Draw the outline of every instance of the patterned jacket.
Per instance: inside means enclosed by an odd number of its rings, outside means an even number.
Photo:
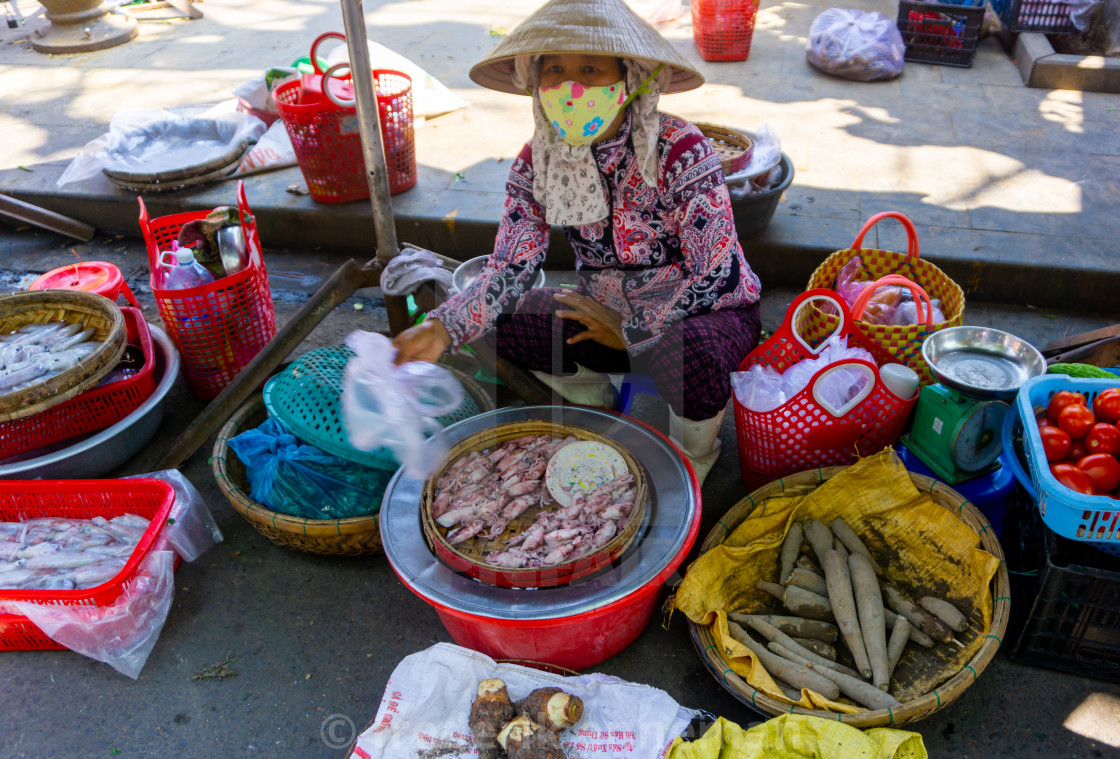
[[[643,182],[629,137],[631,117],[627,116],[616,137],[593,146],[597,163],[608,184],[613,224],[604,221],[563,229],[575,251],[583,288],[604,306],[622,314],[624,335],[631,355],[649,350],[668,327],[687,316],[749,305],[759,299],[760,282],[747,263],[735,233],[730,200],[719,159],[700,130],[683,119],[662,113],[657,150],[660,169],[656,189]],[[513,310],[523,292],[532,284],[547,254],[549,229],[542,206],[534,199],[531,146],[527,144],[514,162],[508,179],[506,200],[494,250],[478,278],[467,289],[430,313],[445,325],[455,348],[491,330],[498,314]]]

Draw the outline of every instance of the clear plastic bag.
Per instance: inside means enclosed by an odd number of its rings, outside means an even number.
[[[848,79],[862,81],[872,81],[897,77],[903,73],[905,45],[895,22],[880,13],[848,9],[830,8],[816,17],[811,26],[807,49],[807,59],[813,66],[826,73]]]
[[[245,465],[250,482],[252,499],[275,511],[308,519],[338,519],[368,515],[377,511],[386,486],[394,472],[352,463],[301,442],[274,419],[269,418],[256,429],[246,431],[229,440],[229,446]]]
[[[737,201],[768,191],[780,183],[783,178],[780,163],[782,154],[780,138],[768,123],[763,123],[751,136],[754,143],[750,163],[742,170],[724,178],[732,200]]]
[[[816,373],[836,363],[851,359],[862,359],[875,364],[873,356],[863,348],[848,346],[846,337],[832,336],[817,356],[797,362],[780,374],[770,367],[754,366],[747,372],[732,373],[732,385],[739,403],[751,411],[764,412],[776,409],[806,388]],[[834,408],[842,408],[861,391],[868,381],[867,375],[858,368],[836,370],[818,380],[816,392]]]
[[[437,418],[460,408],[465,393],[457,379],[443,367],[426,362],[408,362],[396,367],[394,363],[397,352],[388,337],[375,333],[356,331],[347,336],[346,343],[356,354],[347,364],[344,374],[341,401],[343,423],[350,444],[361,451],[371,451],[381,447],[389,447],[411,478],[424,479],[435,471],[445,459],[449,448]]]
[[[159,541],[156,545],[157,550],[173,549],[184,561],[193,562],[210,548],[223,540],[221,532],[200,493],[190,481],[178,470],[165,470],[151,473],[135,475],[128,478],[152,478],[162,480],[172,485],[176,496],[166,524],[160,532]]]
[[[123,108],[116,111],[111,119],[109,132],[86,144],[57,180],[59,186],[91,178],[106,169],[127,173],[152,174],[199,165],[227,154],[238,146],[254,142],[264,134],[266,126],[259,118],[236,110],[237,101],[231,100],[209,108],[189,107],[171,109],[141,108]]]
[[[911,297],[899,304],[890,324],[898,326],[918,324],[917,305]],[[940,308],[940,299],[931,299],[932,310],[931,323],[936,325],[946,320]],[[923,310],[921,323],[925,323]],[[904,289],[904,293],[909,294]]]

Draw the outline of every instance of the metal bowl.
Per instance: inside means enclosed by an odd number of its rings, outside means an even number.
[[[459,265],[453,273],[452,288],[455,293],[462,292],[478,277],[489,256],[485,255],[470,259]],[[539,271],[532,287],[542,287],[545,283],[545,274],[543,269]]]
[[[922,354],[935,378],[943,385],[971,397],[985,399],[1004,399],[1013,397],[1027,380],[1045,373],[1046,365],[1041,353],[1027,342],[1013,335],[996,329],[972,326],[962,326],[941,330],[927,337],[923,344]]]
[[[74,441],[70,440],[13,457],[0,463],[0,479],[85,479],[98,477],[119,467],[139,452],[156,433],[163,418],[165,400],[179,374],[180,359],[174,345],[166,333],[154,325],[149,325],[156,354],[156,369],[158,384],[153,394],[132,413],[111,427]]]

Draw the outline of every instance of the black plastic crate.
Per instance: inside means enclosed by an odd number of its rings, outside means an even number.
[[[1012,582],[1012,618],[1008,630],[1009,654],[1014,661],[1113,682],[1120,682],[1120,558],[1110,556],[1086,544],[1061,538],[1043,525],[1034,500],[1020,488],[1009,501],[1004,525],[1015,525],[1014,534],[1005,536],[1003,545]]]
[[[897,25],[905,45],[904,60],[914,62],[963,67],[971,67],[978,46],[985,8],[982,0],[973,0],[960,4],[945,2],[924,2],[917,0],[900,0],[897,21]]]
[[[1059,34],[1071,34],[1077,31],[1070,18],[1071,3],[1063,0],[990,0],[992,7],[1008,32],[1037,32]]]

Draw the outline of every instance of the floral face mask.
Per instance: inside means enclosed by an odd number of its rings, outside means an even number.
[[[577,146],[590,143],[607,129],[619,112],[628,102],[625,91],[624,80],[610,85],[589,87],[573,81],[567,81],[552,87],[539,87],[540,100],[545,114],[561,138],[570,145]]]

